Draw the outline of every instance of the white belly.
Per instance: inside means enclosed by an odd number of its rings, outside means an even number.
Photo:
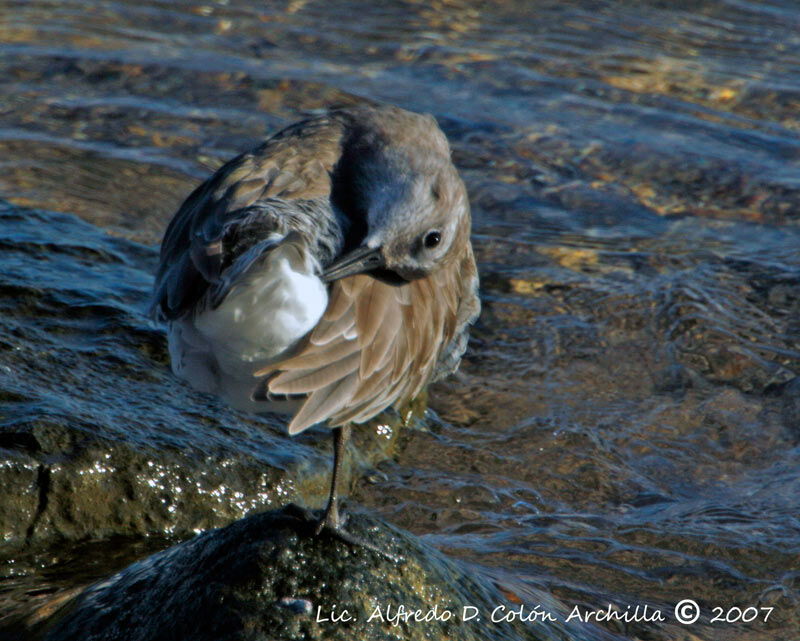
[[[265,259],[240,277],[216,309],[208,309],[195,316],[173,321],[169,331],[169,347],[173,372],[201,391],[218,395],[235,407],[252,411],[285,411],[291,408],[272,407],[269,403],[252,401],[250,397],[256,381],[252,373],[288,356],[304,336],[315,327],[326,309],[328,298],[326,287],[317,276],[313,259],[307,256],[304,261],[300,261],[294,248],[278,246]]]

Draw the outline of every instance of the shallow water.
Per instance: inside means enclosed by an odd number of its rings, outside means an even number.
[[[401,448],[357,485],[355,501],[465,561],[477,564],[524,603],[528,589],[549,589],[567,605],[662,608],[668,622],[610,627],[624,638],[786,639],[800,628],[795,612],[800,592],[800,469],[800,74],[800,9],[792,2],[504,2],[391,3],[379,9],[347,2],[94,2],[0,2],[0,196],[22,209],[4,209],[1,263],[4,311],[30,302],[3,315],[4,426],[57,414],[155,446],[176,447],[194,422],[238,425],[221,447],[242,448],[253,462],[281,466],[306,446],[259,436],[257,428],[275,429],[209,403],[188,410],[154,409],[162,385],[173,403],[196,402],[171,381],[165,370],[162,333],[143,314],[159,237],[174,208],[210,170],[305,111],[370,99],[435,114],[447,134],[470,194],[484,308],[459,375],[430,389],[427,418],[401,435]],[[76,393],[96,351],[120,368],[152,369],[152,381],[135,381],[138,401],[123,406],[115,379],[88,394]],[[54,385],[19,352],[18,336],[47,335],[50,367],[75,367],[75,375]],[[712,623],[713,608],[774,607],[767,622]],[[678,626],[672,608],[687,597],[704,607],[699,623]],[[57,589],[67,589],[72,564],[63,561]],[[80,304],[67,326],[48,322]],[[29,390],[41,390],[47,401],[31,402]]]

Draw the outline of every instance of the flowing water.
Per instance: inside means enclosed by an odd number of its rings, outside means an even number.
[[[376,100],[434,114],[447,134],[470,194],[484,308],[459,374],[431,388],[427,416],[401,434],[399,448],[356,485],[354,501],[494,578],[517,604],[543,588],[567,607],[661,610],[665,622],[625,621],[609,625],[623,639],[800,639],[800,377],[800,6],[790,1],[511,1],[494,3],[454,0],[375,3],[304,1],[0,0],[0,194],[4,199],[1,235],[3,428],[56,413],[92,431],[97,424],[151,448],[187,437],[192,425],[251,420],[182,390],[166,371],[163,329],[148,324],[145,309],[160,234],[177,205],[215,166],[301,115],[331,105]],[[36,572],[5,572],[0,594],[63,590],[83,582],[101,557],[117,568],[113,545],[81,543],[54,571],[41,551]],[[153,379],[129,381],[137,395],[110,381],[78,393],[98,352],[112,377],[135,364]],[[279,437],[266,448],[253,430],[241,428],[224,446],[254,453],[252,467],[295,445]],[[673,607],[684,598],[699,602],[702,617],[690,626],[677,623]],[[66,384],[53,371],[77,371]],[[159,388],[172,407],[158,410]]]

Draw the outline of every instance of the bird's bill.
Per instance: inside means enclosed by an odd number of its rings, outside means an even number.
[[[367,272],[385,267],[385,259],[380,248],[360,247],[346,254],[328,267],[321,275],[322,280],[326,282],[331,282],[352,275]]]

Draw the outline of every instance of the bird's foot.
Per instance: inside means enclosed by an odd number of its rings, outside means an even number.
[[[377,545],[353,534],[344,529],[344,524],[337,513],[333,519],[327,509],[325,513],[318,523],[315,532],[317,536],[324,532],[326,532],[346,543],[372,551],[381,557],[394,563],[404,563],[406,558],[396,555]]]

